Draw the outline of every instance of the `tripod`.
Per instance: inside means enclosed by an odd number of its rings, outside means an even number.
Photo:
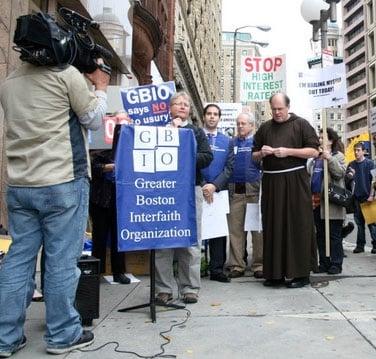
[[[150,298],[148,303],[138,305],[130,307],[119,309],[118,312],[125,312],[137,309],[148,307],[150,307],[150,313],[152,321],[154,324],[156,321],[156,316],[155,289],[155,249],[151,249],[150,252]],[[162,306],[177,309],[183,309],[186,307],[181,305],[175,304],[165,304]]]

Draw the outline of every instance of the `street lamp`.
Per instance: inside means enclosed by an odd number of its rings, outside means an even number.
[[[232,75],[233,89],[233,101],[235,104],[236,100],[236,53],[237,35],[239,30],[250,27],[260,29],[258,30],[264,31],[266,32],[271,30],[271,27],[266,25],[247,25],[240,27],[236,28],[234,32],[233,49],[233,71]],[[244,41],[246,42],[254,44],[263,47],[270,45],[266,42],[262,42],[250,40],[248,41]],[[243,41],[245,40],[240,40]]]
[[[340,2],[340,0],[303,0],[301,7],[301,13],[304,19],[308,22],[313,26],[313,30],[312,41],[318,41],[318,31],[321,30],[321,48],[326,49],[328,44],[327,43],[327,36],[328,28],[327,21],[330,19],[331,22],[337,22],[336,8],[336,4]]]
[[[318,41],[318,31],[321,30],[321,51],[327,48],[327,35],[328,27],[327,23],[330,18],[330,22],[336,22],[337,18],[336,13],[336,4],[341,0],[303,0],[301,7],[301,13],[304,19],[312,25],[313,29],[312,41]],[[328,187],[328,163],[326,159],[324,161],[324,208],[326,248],[325,251],[327,257],[330,257],[330,235],[329,210]],[[323,111],[322,122],[323,146],[325,150],[328,140],[327,133],[326,110]],[[321,64],[323,68],[323,62],[321,59]]]

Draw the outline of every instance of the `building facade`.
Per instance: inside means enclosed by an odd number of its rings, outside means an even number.
[[[241,57],[242,55],[254,57],[261,56],[259,46],[251,43],[251,38],[249,33],[237,32],[236,51],[236,63],[234,67],[234,39],[235,33],[224,31],[222,35],[221,89],[221,102],[228,103],[234,102],[236,103],[240,103],[240,89]],[[270,108],[268,102],[243,102],[243,111],[252,113],[255,116],[256,128],[264,121],[271,118]],[[235,88],[234,85],[234,78],[235,80]]]
[[[376,111],[376,0],[368,0],[365,5],[366,13],[367,33],[366,31],[367,53],[367,59],[368,81],[368,98],[369,120],[368,120],[373,146],[373,156],[376,151],[376,124],[374,119]]]
[[[220,97],[220,67],[221,45],[221,0],[215,0],[211,1],[205,0],[175,0],[175,7],[174,46],[174,77],[177,90],[183,90],[189,93],[193,101],[192,112],[192,121],[200,124],[203,114],[203,106],[208,102],[218,102]]]
[[[368,100],[367,61],[368,56],[367,43],[367,34],[366,13],[367,9],[366,2],[370,4],[370,1],[360,0],[342,0],[344,46],[344,56],[346,67],[347,88],[348,96],[348,103],[345,109],[345,141],[347,142],[357,135],[368,132],[368,116],[369,110]]]

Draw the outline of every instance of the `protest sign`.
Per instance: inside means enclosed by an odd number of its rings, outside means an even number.
[[[196,225],[195,202],[196,143],[192,130],[167,127],[137,126],[122,126],[118,144],[115,168],[116,172],[116,178],[118,234],[118,247],[120,251],[185,247],[197,244],[197,232]]]
[[[125,120],[119,120],[114,116],[105,116],[102,120],[102,126],[96,131],[89,131],[89,139],[90,149],[111,149],[113,141],[115,126],[118,124],[125,124],[129,123]]]
[[[135,125],[164,126],[171,121],[169,110],[169,104],[171,96],[176,92],[174,81],[170,81],[156,85],[155,84],[124,89],[121,89],[121,95],[124,107],[130,117]]]
[[[322,49],[322,67],[326,67],[331,66],[335,63],[334,62],[333,50],[329,49]]]
[[[236,126],[236,119],[238,115],[242,112],[242,104],[240,103],[215,103],[220,107],[221,111],[221,119],[219,123],[218,124],[218,128],[220,129],[224,129],[235,128]]]
[[[335,65],[318,69],[313,69],[298,73],[298,86],[300,90],[300,94],[302,101],[310,104],[313,109],[319,109],[342,105],[347,103],[346,73],[345,68],[345,63]]]
[[[269,99],[274,93],[286,91],[286,64],[285,55],[279,55],[281,56],[269,57],[259,57],[243,56],[241,57],[240,100],[243,102],[253,102],[268,101]]]

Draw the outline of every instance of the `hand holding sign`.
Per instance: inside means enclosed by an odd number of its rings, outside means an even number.
[[[109,172],[110,172],[114,171],[115,167],[115,164],[111,163],[107,164],[106,163],[103,167],[103,171],[104,173]]]
[[[207,203],[210,204],[213,202],[213,195],[216,190],[216,186],[210,183],[206,183],[202,188],[204,198]]]

